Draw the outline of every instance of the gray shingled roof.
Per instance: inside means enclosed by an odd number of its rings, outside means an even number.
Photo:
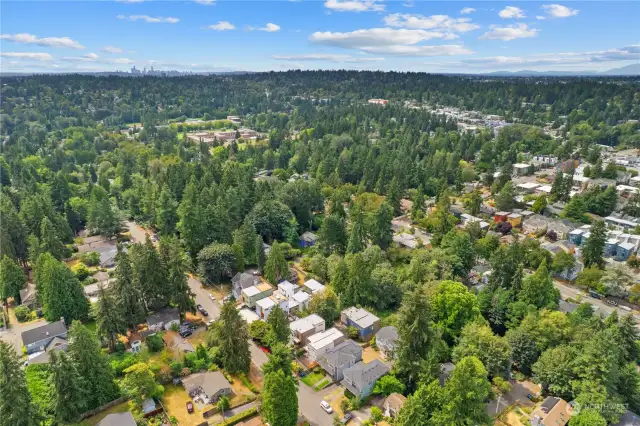
[[[22,341],[25,346],[39,341],[66,333],[67,331],[65,324],[61,321],[57,321],[26,331],[22,332]]]
[[[220,371],[213,372],[209,372],[193,374],[183,379],[182,381],[186,391],[191,395],[193,391],[201,390],[209,397],[211,397],[221,390],[224,389],[232,389],[231,385]]]
[[[380,329],[376,335],[376,345],[389,346],[394,347],[398,337],[398,331],[396,327],[392,326],[387,326]]]
[[[350,362],[362,360],[362,347],[352,340],[347,340],[342,343],[326,351],[318,362],[321,366],[325,363],[335,366],[340,366]]]
[[[151,325],[156,324],[163,323],[171,321],[180,319],[180,314],[178,308],[165,308],[152,315],[147,318],[147,324]]]
[[[381,361],[376,359],[369,363],[360,362],[349,368],[344,371],[345,380],[343,382],[344,385],[347,378],[356,385],[357,390],[362,390],[368,385],[375,382],[381,377],[389,372],[389,367]]]

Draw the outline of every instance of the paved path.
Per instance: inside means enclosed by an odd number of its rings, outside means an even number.
[[[261,369],[263,365],[267,362],[268,358],[267,354],[262,351],[252,340],[249,340],[249,349],[251,354],[251,358],[253,362],[257,367]]]

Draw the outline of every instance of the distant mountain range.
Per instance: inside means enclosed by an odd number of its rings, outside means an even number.
[[[484,75],[497,76],[531,77],[540,76],[633,76],[640,75],[640,63],[638,64],[633,64],[600,72],[591,70],[581,71],[535,71],[531,70],[511,71],[497,71],[484,74]]]

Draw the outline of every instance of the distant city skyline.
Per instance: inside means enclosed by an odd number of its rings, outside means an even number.
[[[168,1],[120,0],[79,2],[57,1],[3,1],[1,7],[0,72],[96,72],[153,69],[160,75],[166,71],[195,73],[300,69],[337,69],[415,71],[442,73],[485,73],[495,71],[602,71],[640,63],[640,36],[637,26],[640,2],[437,2],[361,0],[289,1],[218,1],[212,0]]]

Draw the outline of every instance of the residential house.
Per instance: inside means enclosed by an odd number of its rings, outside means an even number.
[[[103,282],[98,282],[84,286],[83,289],[85,296],[93,302],[97,301],[101,286],[106,290],[109,286],[112,280],[108,280]]]
[[[635,187],[640,187],[640,175],[632,177],[631,177],[629,181],[630,185],[634,186]]]
[[[130,346],[129,352],[133,353],[138,353],[141,351],[142,347],[142,338],[139,334],[133,333],[128,336],[128,342]]]
[[[615,255],[615,260],[620,261],[624,261],[628,260],[631,255],[635,252],[636,247],[634,244],[626,242],[627,243],[622,243],[618,244],[617,249]]]
[[[189,395],[196,401],[200,400],[205,404],[215,404],[221,396],[229,396],[233,394],[232,386],[220,371],[215,371],[211,372],[197,373],[182,379],[182,384]]]
[[[533,411],[530,422],[532,426],[563,426],[567,424],[571,417],[571,410],[567,402],[560,398],[550,396],[550,397],[545,398],[540,407]]]
[[[534,193],[537,188],[541,186],[539,183],[533,182],[527,182],[516,185],[516,187],[521,193],[526,194],[530,194]]]
[[[398,246],[409,249],[413,249],[417,248],[419,244],[419,240],[413,235],[406,233],[401,233],[392,237],[393,240]]]
[[[293,301],[297,305],[297,309],[301,311],[304,310],[308,310],[309,308],[311,297],[309,294],[303,291],[302,291],[295,293],[291,299],[290,298],[290,302]]]
[[[398,393],[391,393],[385,400],[383,404],[383,412],[384,416],[388,417],[395,418],[403,407],[406,401],[406,397]]]
[[[494,215],[494,222],[503,222],[507,221],[507,218],[510,213],[511,212],[507,212],[501,211],[500,212],[496,212]]]
[[[635,228],[639,224],[635,222],[630,220],[620,218],[613,216],[609,216],[604,218],[605,222],[609,225],[611,225],[619,229],[627,230]]]
[[[68,341],[66,337],[56,336],[45,346],[43,351],[34,353],[28,356],[28,364],[42,364],[49,363],[50,357],[50,353],[53,351],[67,351]]]
[[[35,307],[37,303],[37,292],[36,287],[34,283],[28,282],[24,288],[19,291],[21,304],[31,309]]]
[[[180,313],[178,308],[172,308],[168,307],[162,309],[156,313],[148,317],[146,322],[150,331],[156,332],[164,330],[169,330],[173,325],[180,326]]]
[[[67,339],[67,329],[64,320],[63,319],[29,330],[25,331],[21,333],[23,344],[26,349],[27,354],[31,354],[44,351],[51,342],[56,338]]]
[[[311,335],[307,340],[309,342],[305,348],[307,353],[307,357],[310,361],[314,362],[329,349],[330,349],[345,341],[345,336],[340,331],[335,328],[331,328],[322,332]]]
[[[243,272],[243,273],[238,272],[231,280],[232,284],[232,294],[236,300],[241,300],[242,294],[242,290],[259,284],[260,280],[257,276],[247,273]]]
[[[490,225],[488,222],[484,221],[481,219],[473,216],[469,214],[464,213],[461,215],[462,225],[465,226],[471,223],[475,223],[475,222],[479,223],[481,231],[482,230],[488,230]]]
[[[255,306],[257,315],[260,319],[267,320],[269,315],[272,310],[277,304],[272,298],[266,297],[256,302]]]
[[[292,298],[295,294],[299,287],[295,285],[286,280],[278,284],[278,291],[286,297],[288,298]]]
[[[317,333],[325,331],[325,320],[317,314],[312,314],[308,316],[294,321],[289,324],[292,335],[292,339],[295,344],[307,345],[309,337]]]
[[[573,243],[577,245],[581,245],[583,242],[583,237],[587,230],[588,229],[578,228],[569,232],[568,239]]]
[[[302,248],[309,247],[313,247],[316,243],[318,239],[317,235],[309,231],[307,231],[300,236],[300,245]]]
[[[357,363],[362,361],[362,355],[363,351],[360,345],[352,340],[347,340],[332,348],[327,349],[325,353],[320,356],[317,360],[318,364],[324,369],[334,382],[338,382],[344,379],[344,371]]]
[[[345,370],[344,371],[344,378],[341,383],[342,385],[354,395],[363,399],[371,394],[378,379],[389,372],[389,367],[380,360],[373,360],[372,362],[368,363],[359,362],[353,366]]]
[[[603,256],[608,257],[615,256],[618,248],[618,240],[614,238],[610,238],[605,241],[605,246],[603,252]]]
[[[398,331],[396,327],[392,326],[387,326],[381,328],[376,334],[376,345],[379,350],[384,357],[388,359],[393,359],[395,350],[398,338]]]
[[[240,300],[250,308],[255,308],[256,302],[269,296],[273,294],[274,288],[270,284],[266,283],[259,283],[259,284],[243,289],[241,293],[242,295]]]
[[[531,169],[531,165],[530,164],[522,163],[515,163],[517,164],[513,164],[513,174],[516,176],[524,176],[530,174]]]
[[[113,413],[109,414],[102,419],[96,426],[137,426],[137,425],[131,412],[127,411],[120,413]]]
[[[380,329],[380,318],[361,308],[351,307],[341,311],[341,322],[348,327],[355,327],[358,331],[359,338],[363,340],[368,340]]]
[[[522,223],[522,217],[523,216],[518,213],[512,213],[507,216],[507,222],[509,222],[512,226],[514,228],[520,227]]]
[[[314,294],[319,293],[324,291],[325,287],[325,286],[320,283],[316,280],[314,279],[310,279],[303,284],[303,290],[304,290],[310,294]]]

